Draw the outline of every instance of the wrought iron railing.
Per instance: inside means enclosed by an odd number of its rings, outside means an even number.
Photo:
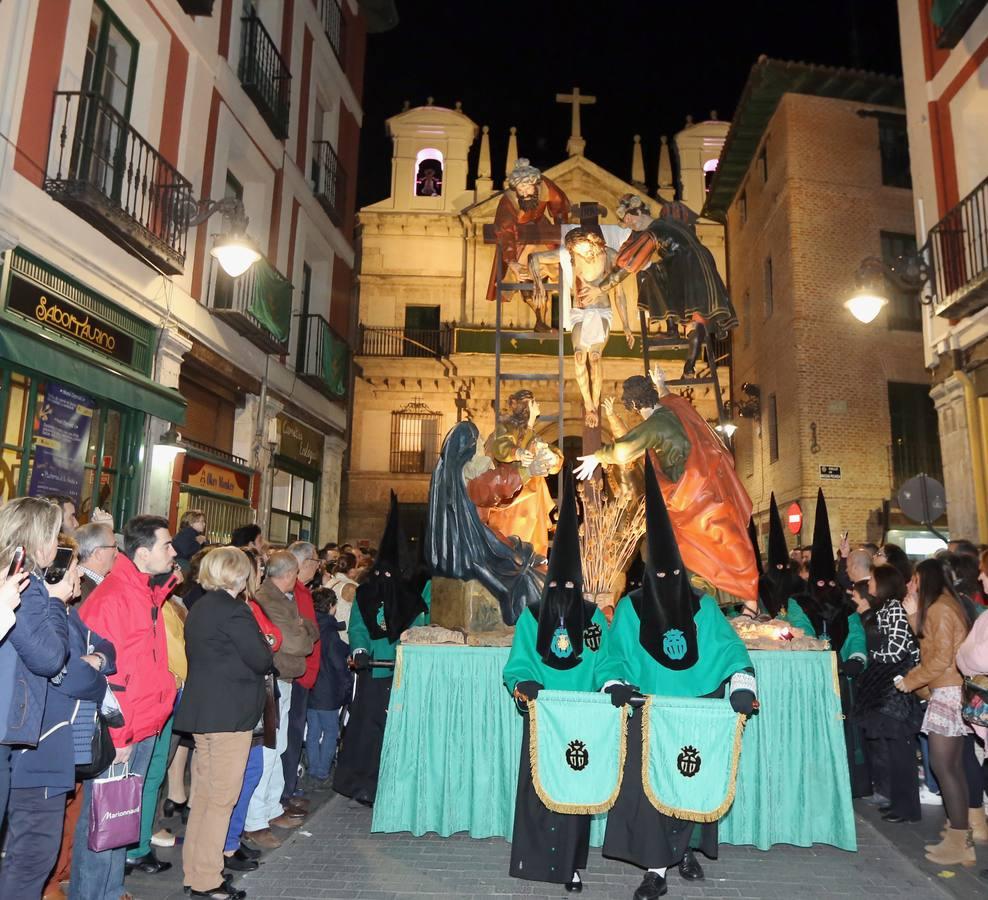
[[[299,356],[296,367],[297,373],[316,388],[334,397],[342,397],[346,394],[349,352],[345,342],[321,315],[310,314],[300,317]]]
[[[319,12],[325,34],[341,65],[345,65],[345,19],[338,0],[319,0]]]
[[[104,99],[95,92],[61,91],[55,93],[49,163],[44,184],[46,191],[138,256],[152,256],[162,268],[174,274],[182,271],[186,254],[188,208],[194,194],[191,182],[183,176]]]
[[[260,264],[256,263],[236,278],[232,278],[218,265],[214,263],[213,268],[215,276],[210,302],[210,309],[225,320],[236,330],[267,352],[281,354],[287,351],[288,344],[287,337],[283,339],[272,330],[272,326],[257,316],[265,311],[259,305],[257,280]]]
[[[932,272],[931,282],[937,314],[955,318],[972,313],[988,303],[988,177],[946,214],[929,232],[929,260]]]
[[[314,141],[311,177],[314,193],[334,224],[342,223],[346,190],[346,174],[332,145],[326,141]]]
[[[452,351],[454,329],[449,325],[444,325],[437,329],[381,328],[360,325],[360,354],[365,356],[380,357],[406,357],[439,358],[448,357]]]
[[[282,140],[288,136],[291,75],[274,42],[255,13],[242,18],[242,32],[239,77],[244,90],[252,100],[276,137]]]
[[[183,435],[182,438],[182,445],[211,455],[246,468],[249,465],[247,460],[232,453],[202,442],[193,440]]]

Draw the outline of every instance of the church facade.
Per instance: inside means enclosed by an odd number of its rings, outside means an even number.
[[[404,510],[406,531],[414,540],[424,522],[430,476],[446,434],[459,420],[472,420],[485,438],[495,427],[495,304],[486,297],[496,248],[484,240],[484,226],[492,223],[501,193],[493,185],[489,135],[460,110],[430,105],[404,110],[386,122],[393,146],[391,196],[359,210],[359,334],[356,349],[349,470],[344,480],[342,540],[375,544],[384,525],[390,489],[396,490]],[[544,379],[502,381],[500,402],[503,410],[509,394],[525,387],[533,392],[548,420],[539,426],[545,440],[559,445],[570,463],[583,451],[583,406],[574,376],[572,350],[567,336],[563,392],[563,434],[559,434],[558,350],[557,336],[502,340],[502,371],[548,376]],[[542,172],[565,192],[572,204],[594,201],[606,209],[599,223],[615,224],[617,199],[630,192],[645,196],[640,143],[635,136],[630,182],[602,168],[583,155],[584,142],[577,131],[568,144],[569,156]],[[720,155],[728,124],[713,120],[686,126],[677,136],[683,202],[697,211],[704,205],[706,183]],[[645,371],[639,338],[630,350],[616,318],[603,358],[603,398],[620,396],[623,379]],[[502,328],[523,331],[533,328],[535,316],[517,293],[502,304]],[[725,274],[724,230],[721,224],[701,219],[696,230]],[[715,425],[718,407],[711,385],[693,388],[692,402]],[[681,376],[685,350],[652,352],[670,379]],[[637,337],[639,322],[633,278],[625,281],[629,319]],[[671,200],[671,175],[664,147],[659,175],[660,191]],[[719,355],[719,380],[724,393],[730,382],[726,346]],[[505,166],[509,170],[520,154],[513,128]],[[471,173],[467,158],[476,140],[480,140],[477,169]],[[553,325],[559,322],[559,309],[554,300]],[[601,439],[611,439],[605,425]]]

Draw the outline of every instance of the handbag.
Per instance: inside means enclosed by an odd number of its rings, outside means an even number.
[[[84,764],[76,765],[75,776],[77,781],[89,780],[94,778],[106,770],[113,762],[116,752],[107,720],[101,710],[96,708],[91,747],[91,762]]]
[[[988,728],[988,674],[977,675],[965,677],[962,693],[962,718],[970,724]]]
[[[144,780],[141,775],[129,772],[129,764],[124,763],[122,775],[110,775],[104,778],[97,778],[92,782],[88,829],[88,849],[94,852],[115,849],[137,843],[140,839],[141,819],[141,804]]]
[[[853,719],[860,720],[877,713],[899,722],[916,724],[917,730],[922,720],[922,712],[918,698],[914,694],[901,692],[896,689],[894,681],[896,675],[905,675],[913,666],[909,657],[894,663],[872,662],[855,680],[855,702],[852,714]]]

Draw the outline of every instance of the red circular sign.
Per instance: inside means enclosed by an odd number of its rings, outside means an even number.
[[[797,534],[801,532],[803,518],[801,508],[797,502],[792,502],[787,510],[787,524],[788,528],[793,535]]]

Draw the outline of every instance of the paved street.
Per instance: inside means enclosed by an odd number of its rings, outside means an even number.
[[[370,834],[370,811],[333,794],[279,850],[267,855],[260,869],[239,880],[252,900],[391,900],[395,898],[491,897],[532,899],[568,897],[562,888],[547,891],[546,886],[507,877],[509,845],[501,839],[473,840],[462,835],[449,838]],[[668,897],[730,898],[734,900],[817,897],[908,897],[914,900],[985,897],[988,887],[974,875],[956,870],[951,878],[920,870],[867,821],[870,811],[858,817],[859,853],[853,854],[823,846],[808,848],[779,847],[767,854],[747,847],[723,846],[719,862],[706,864],[707,880],[699,884],[686,885],[673,872]],[[592,852],[583,897],[629,899],[639,880],[638,873]],[[160,857],[176,861],[175,869],[154,878],[134,876],[127,884],[139,900],[182,900],[180,858],[178,851],[160,851]],[[903,846],[913,853],[921,837]],[[936,830],[935,818],[928,816],[928,830]],[[981,866],[988,865],[988,854],[982,854]]]

